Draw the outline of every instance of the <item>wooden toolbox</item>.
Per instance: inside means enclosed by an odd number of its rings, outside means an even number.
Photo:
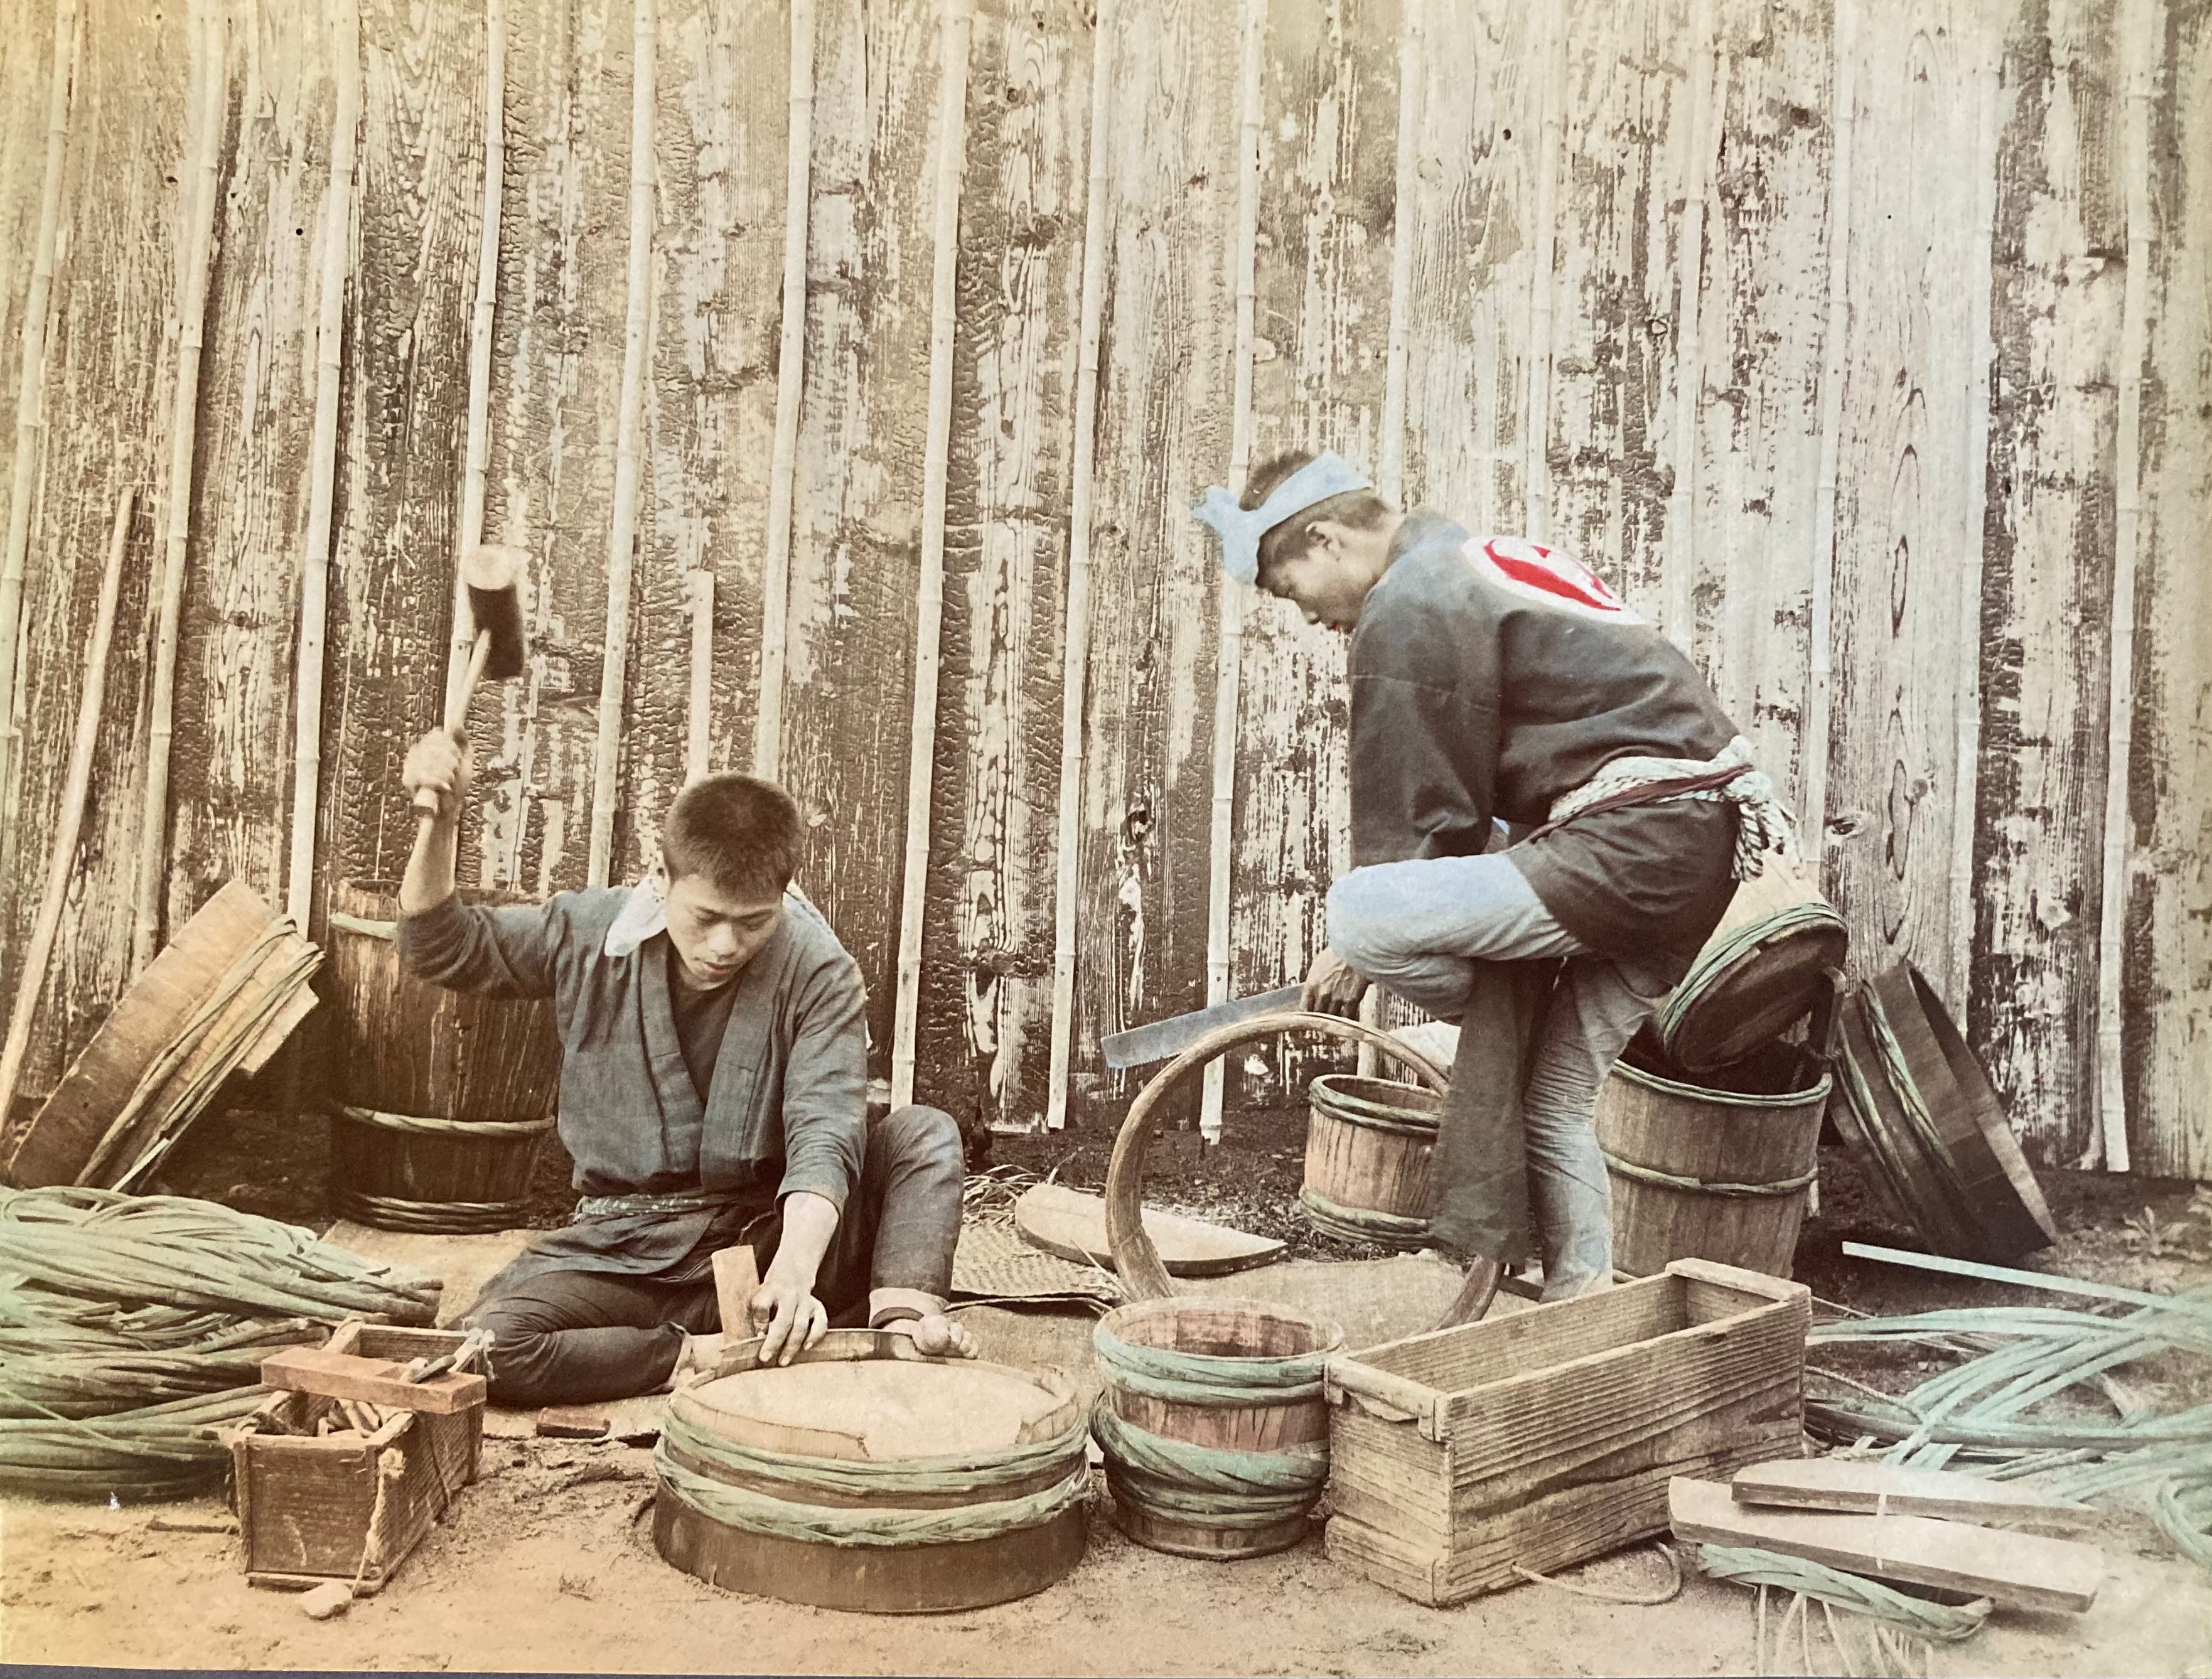
[[[1420,1603],[1446,1605],[1522,1581],[1516,1567],[1546,1573],[1667,1530],[1670,1476],[1724,1480],[1735,1468],[1802,1453],[1802,1378],[1811,1297],[1806,1286],[1706,1261],[1676,1260],[1663,1273],[1590,1296],[1396,1341],[1331,1360],[1327,1372],[1332,1460],[1327,1548],[1332,1559]]]
[[[331,1579],[345,1579],[363,1595],[380,1589],[448,1506],[454,1495],[477,1478],[485,1387],[480,1376],[454,1381],[437,1378],[443,1395],[464,1383],[475,1397],[455,1408],[400,1411],[366,1437],[357,1432],[318,1437],[316,1426],[338,1401],[319,1392],[278,1391],[231,1433],[234,1493],[248,1579],[255,1585],[305,1588]],[[325,1352],[399,1361],[452,1353],[465,1337],[460,1333],[349,1323],[339,1326]]]

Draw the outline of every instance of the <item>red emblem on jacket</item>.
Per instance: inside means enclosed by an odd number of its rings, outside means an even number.
[[[1629,623],[1642,622],[1596,574],[1562,552],[1516,536],[1496,536],[1468,541],[1463,552],[1477,571],[1522,597],[1598,617]]]

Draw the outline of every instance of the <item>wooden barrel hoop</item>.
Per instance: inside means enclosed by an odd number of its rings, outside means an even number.
[[[1693,1076],[1727,1067],[1776,1037],[1812,1009],[1822,994],[1827,970],[1842,964],[1849,938],[1840,916],[1800,872],[1778,856],[1770,856],[1761,874],[1741,884],[1725,916],[1687,973],[1662,1004],[1653,1025],[1671,1062]]]
[[[1093,1347],[1106,1383],[1091,1418],[1120,1524],[1138,1542],[1170,1554],[1218,1559],[1266,1554],[1297,1544],[1328,1476],[1328,1415],[1322,1375],[1344,1338],[1337,1326],[1263,1302],[1212,1296],[1134,1303],[1111,1312],[1094,1330]]]
[[[1316,1077],[1308,1087],[1310,1116],[1301,1211],[1311,1227],[1334,1238],[1405,1249],[1419,1248],[1428,1242],[1437,1196],[1431,1168],[1439,1128],[1441,1097],[1419,1087],[1341,1073]]]

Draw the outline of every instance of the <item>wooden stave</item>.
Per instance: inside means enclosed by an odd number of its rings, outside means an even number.
[[[518,1215],[526,1208],[538,1161],[548,1132],[516,1136],[421,1133],[380,1127],[334,1113],[331,1117],[330,1180],[336,1195],[345,1192],[423,1203],[511,1204]]]
[[[448,991],[402,974],[393,940],[333,921],[329,930],[326,969],[334,1021],[327,1088],[336,1101],[366,1109],[468,1121],[541,1119],[557,1105],[561,1053],[550,999],[491,998]],[[398,919],[398,894],[383,882],[344,882],[337,890],[333,912],[357,922],[389,924]],[[460,893],[464,903],[523,905],[538,901],[518,894],[471,890]]]
[[[1829,1102],[1833,1081],[1825,1074],[1811,1090],[1779,1095],[1755,1095],[1705,1089],[1620,1062],[1601,1089],[1594,1120],[1601,1148],[1633,1165],[1711,1181],[1784,1182],[1816,1169],[1821,1119]],[[1633,1275],[1656,1274],[1677,1257],[1701,1258],[1788,1279],[1809,1195],[1809,1187],[1777,1196],[1734,1199],[1643,1182],[1613,1169],[1609,1162],[1615,1267]],[[1692,1140],[1711,1143],[1705,1159],[1654,1159],[1669,1151],[1649,1147],[1649,1133],[1624,1129],[1662,1105],[1707,1110],[1704,1122],[1680,1128]],[[1697,1247],[1662,1253],[1682,1238],[1651,1232],[1654,1220],[1664,1212],[1669,1232],[1701,1222],[1727,1233],[1702,1236]]]
[[[1325,1394],[1290,1400],[1258,1398],[1249,1405],[1212,1405],[1158,1398],[1121,1387],[1111,1371],[1102,1369],[1104,1399],[1117,1416],[1136,1428],[1189,1444],[1258,1452],[1328,1441],[1329,1408]],[[1260,1528],[1228,1528],[1155,1510],[1124,1490],[1109,1473],[1116,1522],[1134,1542],[1166,1553],[1207,1560],[1230,1560],[1273,1554],[1297,1545],[1305,1536],[1322,1487],[1299,1512]],[[1109,1332],[1143,1345],[1161,1345],[1124,1332],[1168,1319],[1179,1323],[1196,1315],[1217,1315],[1229,1322],[1263,1321],[1273,1330],[1307,1329],[1312,1344],[1228,1353],[1236,1357],[1304,1357],[1342,1349],[1342,1330],[1321,1319],[1265,1303],[1224,1296],[1139,1300],[1116,1309],[1103,1321]]]

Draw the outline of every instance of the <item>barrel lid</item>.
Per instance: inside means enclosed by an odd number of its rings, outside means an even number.
[[[1843,965],[1849,939],[1841,917],[1804,873],[1778,855],[1769,855],[1762,873],[1740,884],[1727,912],[1690,970],[1661,1007],[1657,1025],[1670,1061],[1691,1074],[1708,1073],[1738,1061],[1780,1035],[1812,1010],[1828,986],[1828,970]]]
[[[788,1366],[748,1368],[678,1390],[671,1408],[685,1422],[710,1433],[770,1451],[851,1460],[883,1461],[999,1450],[1055,1435],[1073,1424],[1077,1403],[1073,1387],[1056,1372],[1036,1372],[986,1361],[890,1355],[852,1357],[843,1346],[819,1356],[842,1332],[833,1332],[822,1346]],[[870,1332],[850,1332],[873,1344],[891,1338]]]

